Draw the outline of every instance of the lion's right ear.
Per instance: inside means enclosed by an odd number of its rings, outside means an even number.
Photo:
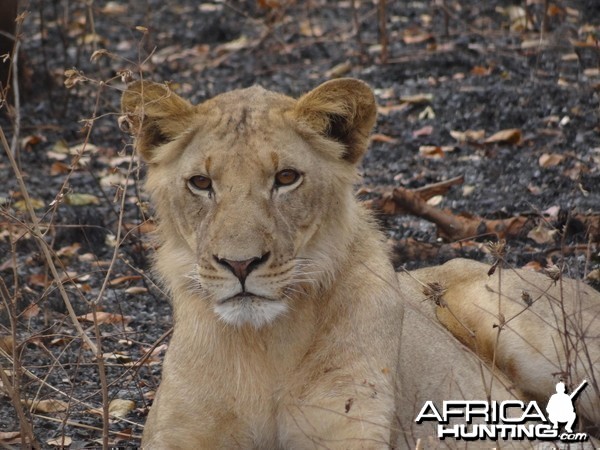
[[[190,119],[194,110],[192,104],[175,94],[167,85],[144,81],[136,81],[129,86],[122,96],[121,107],[127,126],[127,131],[135,137],[137,148],[143,158],[147,161],[151,161],[154,149],[159,146],[174,139],[180,135],[188,128]]]

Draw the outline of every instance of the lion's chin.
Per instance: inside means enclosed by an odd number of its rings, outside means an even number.
[[[247,293],[240,293],[216,304],[214,308],[216,314],[221,320],[230,325],[238,327],[249,325],[257,329],[272,323],[275,319],[286,312],[288,308],[286,304],[280,301],[266,298]]]

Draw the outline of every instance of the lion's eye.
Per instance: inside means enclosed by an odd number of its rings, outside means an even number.
[[[197,175],[192,177],[188,180],[188,184],[189,184],[191,188],[204,191],[212,189],[212,180],[206,176]]]
[[[276,173],[275,178],[275,187],[289,186],[293,184],[298,181],[300,177],[300,173],[292,169],[285,169]]]

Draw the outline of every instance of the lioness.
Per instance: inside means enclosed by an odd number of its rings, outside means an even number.
[[[321,448],[413,448],[435,439],[437,422],[414,422],[428,400],[439,406],[444,400],[537,399],[543,409],[558,380],[563,378],[571,388],[585,378],[590,383],[577,401],[577,412],[588,423],[600,423],[599,365],[600,361],[600,294],[583,284],[564,279],[554,281],[544,275],[498,268],[492,277],[487,265],[458,259],[441,266],[398,275],[392,269],[383,235],[353,194],[353,184],[376,117],[376,104],[371,89],[360,80],[340,79],[323,84],[297,100],[256,87],[225,93],[194,107],[164,85],[137,81],[123,94],[122,107],[139,152],[148,164],[147,186],[159,220],[156,268],[172,295],[175,329],[164,363],[163,379],[144,431],[143,448],[264,449]],[[464,443],[445,439],[444,446]],[[496,446],[495,442],[484,441],[483,447]],[[440,322],[468,348],[453,338]]]

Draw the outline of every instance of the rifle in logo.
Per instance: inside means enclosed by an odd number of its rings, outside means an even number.
[[[556,393],[551,396],[548,402],[546,409],[548,413],[548,418],[553,425],[553,429],[558,429],[558,423],[566,423],[565,429],[568,433],[572,433],[572,427],[577,417],[575,411],[573,404],[573,401],[577,396],[587,385],[589,381],[585,380],[570,394],[565,394],[565,385],[562,381],[556,384]]]

